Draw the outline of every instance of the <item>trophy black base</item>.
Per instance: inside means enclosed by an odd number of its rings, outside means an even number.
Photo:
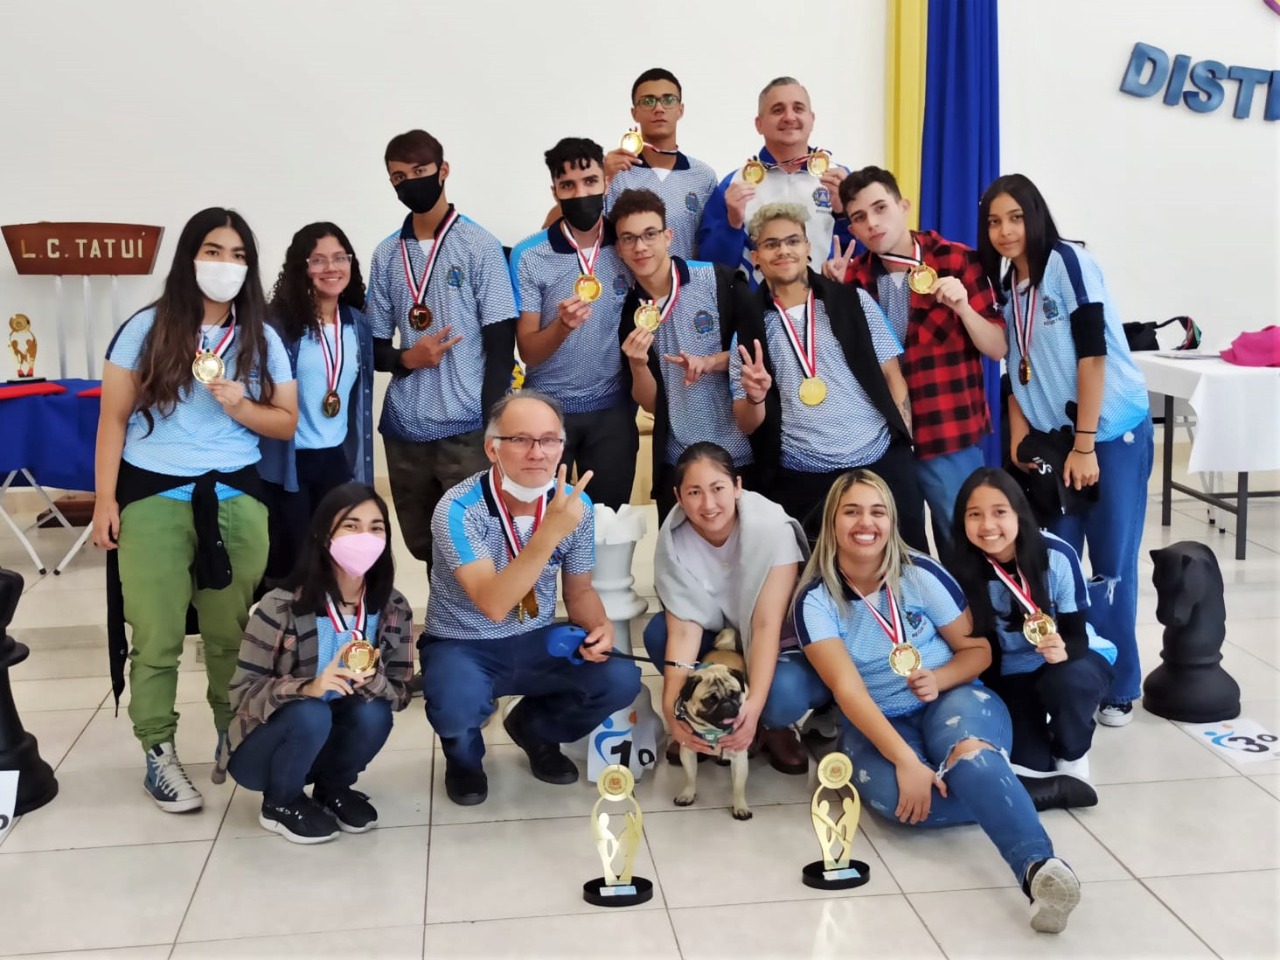
[[[583,884],[583,898],[587,903],[601,907],[621,907],[634,906],[645,903],[653,898],[653,882],[645,878],[633,876],[629,884],[608,885],[603,877],[594,879]]]
[[[870,877],[870,866],[862,861],[850,860],[847,867],[834,870],[827,870],[824,861],[820,860],[808,864],[803,868],[802,879],[804,884],[812,888],[824,890],[839,890],[855,888],[866,884]]]

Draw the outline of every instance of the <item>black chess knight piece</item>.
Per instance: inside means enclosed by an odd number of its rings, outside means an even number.
[[[1221,665],[1221,647],[1225,637],[1225,604],[1223,578],[1215,555],[1207,545],[1193,541],[1184,541],[1150,552],[1155,564],[1153,579],[1157,592],[1157,618],[1164,626],[1162,663],[1149,673],[1143,684],[1143,707],[1149,712],[1178,722],[1208,723],[1235,718],[1240,714],[1240,692],[1238,684]]]
[[[57,795],[58,785],[51,768],[39,755],[36,738],[23,729],[13,698],[9,680],[9,669],[27,658],[30,650],[24,645],[16,642],[5,632],[12,619],[23,588],[23,578],[15,572],[0,568],[0,771],[18,770],[19,774],[15,815],[19,816],[43,806]]]

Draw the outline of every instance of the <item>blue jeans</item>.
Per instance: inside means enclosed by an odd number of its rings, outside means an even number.
[[[976,822],[993,842],[1020,883],[1030,865],[1053,856],[1053,848],[1026,791],[1009,766],[1007,756],[1012,737],[1010,717],[1003,703],[989,689],[969,684],[946,691],[914,713],[888,720],[925,765],[939,770],[949,791],[946,797],[934,790],[928,817],[919,826],[936,827]],[[840,746],[852,759],[855,769],[853,783],[865,803],[882,815],[893,819],[899,797],[896,768],[878,752],[873,744],[846,720]],[[943,767],[954,746],[963,739],[975,739],[995,746],[955,760],[949,767]]]
[[[480,769],[485,750],[480,726],[493,710],[495,698],[523,694],[522,711],[530,736],[550,744],[570,743],[587,735],[608,715],[631,704],[641,690],[640,670],[634,662],[621,659],[578,664],[547,654],[546,627],[500,639],[452,640],[423,636],[419,643],[427,718],[439,737],[448,763],[469,770]]]
[[[295,800],[309,781],[331,790],[352,785],[384,744],[392,728],[391,702],[383,699],[366,700],[358,695],[348,695],[332,701],[310,698],[288,702],[273,713],[268,721],[254,729],[231,755],[228,771],[238,784],[248,789],[263,792],[267,801],[281,805]]]
[[[1056,517],[1047,528],[1071,544],[1083,559],[1086,542],[1090,572],[1088,621],[1099,635],[1115,643],[1118,653],[1114,675],[1105,703],[1129,703],[1141,695],[1141,671],[1136,641],[1136,622],[1138,583],[1138,558],[1146,511],[1148,482],[1152,469],[1154,450],[1153,427],[1149,418],[1128,434],[1096,445],[1100,473],[1099,498],[1084,514]]]
[[[832,703],[832,694],[798,648],[781,650],[772,682],[760,720],[763,729],[777,729],[796,723],[809,709],[820,709]],[[665,614],[660,611],[647,624],[644,633],[644,643],[648,656],[660,664],[666,656],[667,638]],[[714,633],[705,630],[698,654],[699,659],[712,649],[715,637]]]
[[[973,472],[984,464],[981,446],[974,446],[948,454],[916,461],[918,482],[925,501],[928,505],[931,517],[931,527],[939,557],[945,558],[951,547],[951,529],[956,497],[963,483]]]

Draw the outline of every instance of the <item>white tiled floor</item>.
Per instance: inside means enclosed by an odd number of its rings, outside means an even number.
[[[116,718],[108,689],[101,556],[86,549],[62,578],[38,577],[11,535],[0,536],[0,564],[23,573],[28,585],[10,632],[33,649],[30,659],[11,672],[22,720],[57,773],[62,792],[52,804],[21,819],[0,843],[0,954],[188,960],[192,958],[288,956],[433,957],[1009,957],[1029,954],[1080,957],[1272,957],[1280,953],[1280,761],[1251,765],[1227,760],[1180,726],[1139,710],[1131,727],[1097,732],[1092,764],[1102,803],[1094,809],[1046,814],[1045,825],[1086,886],[1067,933],[1052,939],[1029,930],[1026,900],[977,828],[922,833],[864,816],[854,855],[872,865],[872,882],[846,895],[823,894],[799,884],[800,866],[817,856],[807,814],[814,779],[782,777],[757,758],[747,788],[756,817],[742,824],[728,816],[728,771],[704,765],[694,809],[673,806],[680,773],[665,766],[643,779],[636,793],[646,813],[646,835],[636,871],[655,881],[655,899],[640,909],[602,912],[581,901],[581,883],[600,872],[588,832],[591,786],[551,787],[530,779],[523,756],[495,723],[487,731],[492,796],[482,807],[456,808],[444,797],[438,747],[416,701],[398,720],[387,747],[360,781],[382,812],[380,830],[315,848],[294,847],[256,826],[257,795],[207,782],[213,734],[201,670],[189,646],[179,684],[180,750],[207,799],[202,813],[174,817],[155,810],[140,790],[141,760],[125,717]],[[1146,669],[1158,664],[1162,627],[1155,621],[1148,549],[1183,539],[1205,539],[1217,549],[1226,584],[1229,621],[1223,663],[1241,684],[1245,715],[1280,731],[1280,503],[1254,502],[1248,561],[1234,561],[1231,541],[1206,524],[1200,504],[1177,501],[1172,528],[1162,529],[1153,496],[1143,545],[1139,635]],[[421,613],[427,586],[419,565],[401,555],[399,584]],[[635,557],[637,590],[652,594],[652,532]],[[62,554],[71,541],[63,531],[40,531],[36,544],[47,558]]]

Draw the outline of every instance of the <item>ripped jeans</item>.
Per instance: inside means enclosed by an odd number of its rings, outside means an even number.
[[[949,794],[944,798],[935,789],[927,819],[917,826],[937,827],[976,822],[993,842],[1020,883],[1031,864],[1053,856],[1053,846],[1026,791],[1009,766],[1007,757],[1012,737],[1010,716],[1002,700],[983,686],[968,685],[945,691],[938,699],[905,716],[888,720],[920,759],[931,768],[940,769]],[[882,816],[894,820],[899,794],[895,767],[846,718],[839,744],[855,764],[853,783],[865,804]],[[943,768],[955,744],[969,737],[995,746],[994,750],[982,749]]]
[[[1087,547],[1090,576],[1088,621],[1097,633],[1117,645],[1117,655],[1112,682],[1103,703],[1127,703],[1140,698],[1142,674],[1136,639],[1136,623],[1138,588],[1138,560],[1148,499],[1148,481],[1153,467],[1154,431],[1149,417],[1124,436],[1096,444],[1099,472],[1099,498],[1084,514],[1056,517],[1047,525],[1050,531],[1070,543],[1083,561]]]

